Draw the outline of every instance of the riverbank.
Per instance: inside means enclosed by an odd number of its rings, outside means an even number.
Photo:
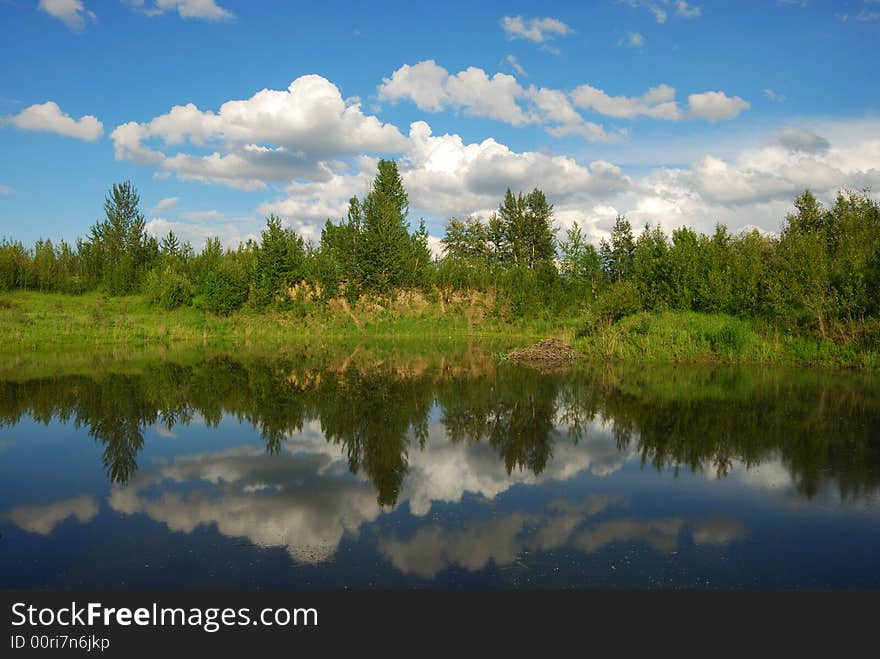
[[[669,311],[633,314],[615,323],[591,322],[581,316],[555,319],[507,319],[491,302],[477,296],[459,296],[449,299],[428,300],[423,297],[406,297],[383,301],[362,301],[353,307],[336,301],[295,306],[283,311],[243,310],[224,317],[189,307],[168,311],[160,310],[139,296],[105,297],[98,294],[70,295],[19,291],[0,295],[0,355],[6,363],[94,360],[135,350],[148,353],[208,349],[262,351],[318,350],[321,346],[334,346],[333,352],[345,353],[363,342],[397,344],[397,351],[442,352],[452,345],[477,344],[499,356],[549,337],[567,342],[588,361],[753,364],[869,369],[880,369],[880,346],[877,339],[843,340],[792,334],[754,322],[720,314]]]

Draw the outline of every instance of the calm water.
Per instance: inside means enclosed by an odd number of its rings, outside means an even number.
[[[134,368],[105,368],[100,376],[23,377],[0,382],[0,581],[2,587],[114,586],[493,587],[771,587],[880,586],[880,381],[860,374],[748,369],[599,369],[549,375],[480,357],[430,363],[417,357],[384,361],[361,356],[357,364],[341,359],[316,368],[299,361],[217,357],[186,363],[160,362]]]

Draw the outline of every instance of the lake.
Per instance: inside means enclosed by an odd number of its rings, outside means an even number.
[[[64,587],[557,588],[880,587],[880,377],[866,373],[727,367],[601,365],[547,373],[508,363],[473,347],[448,356],[377,355],[360,346],[351,354],[317,360],[293,353],[282,357],[219,354],[99,364],[87,374],[59,369],[5,374],[0,386],[0,587]]]

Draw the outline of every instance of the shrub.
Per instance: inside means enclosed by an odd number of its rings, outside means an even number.
[[[595,310],[598,316],[608,321],[614,322],[624,317],[642,310],[642,304],[639,290],[634,282],[627,280],[622,280],[616,282],[603,292],[596,301]]]
[[[188,278],[184,275],[176,272],[170,266],[163,268],[153,268],[147,273],[142,286],[142,292],[148,301],[167,310],[173,309],[190,304],[192,297],[192,288]]]
[[[228,262],[224,262],[218,268],[207,273],[204,280],[201,301],[201,306],[210,312],[227,315],[242,307],[248,299],[249,291],[249,279],[246,270],[238,264]]]

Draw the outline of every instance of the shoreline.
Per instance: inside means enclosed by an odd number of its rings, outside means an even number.
[[[719,314],[673,311],[640,312],[610,324],[596,324],[587,331],[587,320],[582,317],[506,320],[498,313],[468,304],[422,304],[417,308],[369,303],[356,307],[358,326],[351,309],[318,302],[284,311],[241,311],[221,317],[190,307],[168,311],[158,310],[140,296],[106,298],[98,294],[74,295],[17,291],[0,294],[0,333],[4,338],[0,356],[5,361],[44,361],[81,354],[90,358],[150,353],[157,357],[167,353],[232,350],[250,352],[303,350],[342,352],[364,342],[375,345],[392,344],[414,355],[437,346],[441,352],[451,345],[474,345],[488,350],[503,360],[511,352],[551,338],[563,341],[583,356],[584,362],[689,365],[786,366],[829,369],[880,370],[880,346],[873,348],[806,335],[772,331],[752,321]]]

